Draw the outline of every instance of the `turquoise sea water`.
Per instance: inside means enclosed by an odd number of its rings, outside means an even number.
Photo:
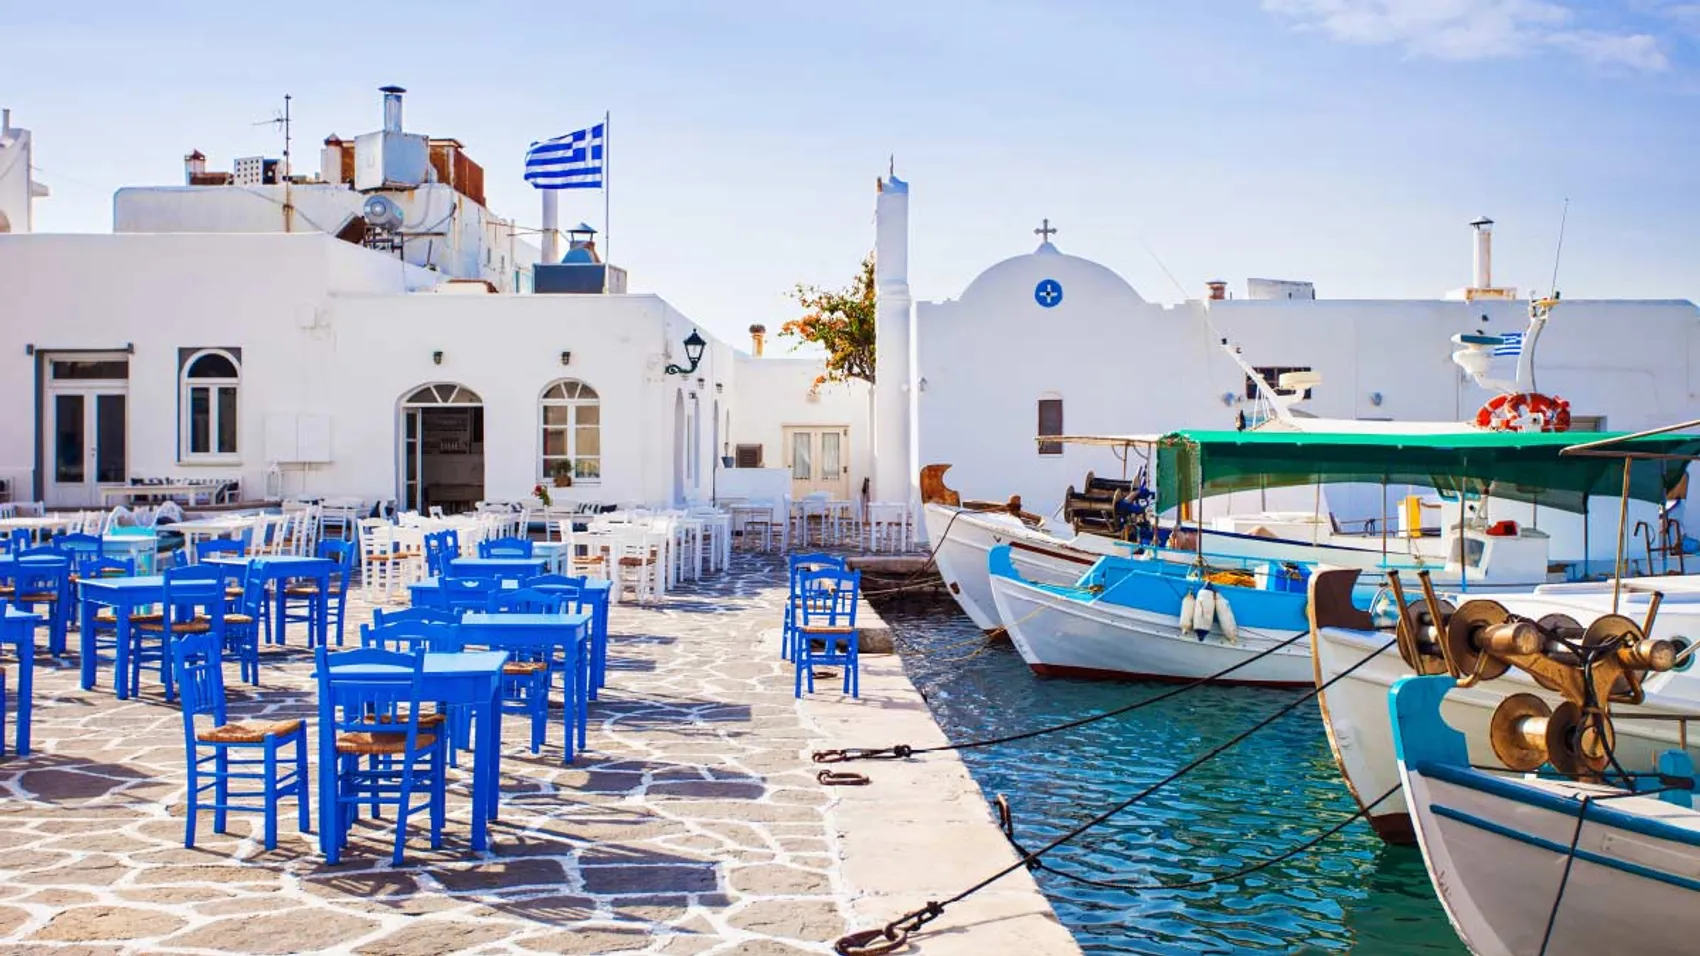
[[[1059,915],[1089,954],[1255,953],[1464,954],[1430,886],[1417,849],[1386,846],[1360,821],[1307,853],[1230,883],[1194,889],[1132,892],[1084,887],[1043,872],[1035,875]],[[1357,810],[1338,778],[1316,707],[1307,703],[1279,722],[1048,857],[1054,866],[1095,878],[1149,883],[1197,880],[1242,869],[1305,841]],[[1002,792],[1012,807],[1019,840],[1033,848],[1121,801],[1303,694],[1299,691],[1203,687],[1132,714],[1009,745],[962,752],[987,799]],[[1173,686],[1141,682],[1093,682],[1036,678],[1007,643],[976,653],[978,631],[951,602],[912,602],[880,609],[895,631],[907,670],[953,742],[982,738],[1059,723],[1157,694]]]

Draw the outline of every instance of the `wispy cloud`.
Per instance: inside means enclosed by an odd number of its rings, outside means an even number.
[[[1593,29],[1578,24],[1577,11],[1570,5],[1552,0],[1262,0],[1262,7],[1302,28],[1320,31],[1340,41],[1368,45],[1398,45],[1415,55],[1461,60],[1472,60],[1521,56],[1544,49],[1562,51],[1596,66],[1650,72],[1666,71],[1670,65],[1657,37],[1648,33]],[[1700,24],[1700,4],[1678,4],[1662,12],[1690,17]]]

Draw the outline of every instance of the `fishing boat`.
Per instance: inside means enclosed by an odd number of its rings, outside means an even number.
[[[1395,683],[1389,704],[1400,777],[1411,806],[1419,844],[1433,886],[1458,936],[1476,956],[1585,956],[1618,952],[1692,953],[1700,914],[1700,811],[1693,809],[1694,765],[1687,752],[1675,749],[1658,755],[1656,774],[1629,778],[1613,772],[1611,690],[1619,682],[1632,686],[1671,657],[1670,645],[1625,634],[1577,662],[1559,665],[1556,654],[1520,654],[1545,682],[1561,687],[1565,699],[1555,709],[1533,695],[1516,694],[1499,704],[1489,732],[1490,742],[1526,772],[1541,767],[1541,775],[1510,776],[1475,767],[1474,734],[1462,733],[1444,718],[1446,703],[1464,680],[1448,675],[1408,676]],[[1476,636],[1510,642],[1522,625],[1488,625]],[[1537,628],[1527,631],[1539,643],[1557,635]]]
[[[1137,559],[1105,557],[1071,586],[1026,581],[1013,564],[1013,546],[1004,543],[990,550],[989,567],[993,598],[1014,646],[1036,674],[1101,679],[1195,680],[1221,674],[1220,683],[1267,686],[1302,686],[1310,684],[1309,654],[1307,632],[1302,571],[1270,562],[1238,561],[1232,569],[1217,565],[1207,578],[1178,556],[1158,555],[1153,548]]]
[[[1446,672],[1446,651],[1428,636],[1434,621],[1450,615],[1465,596],[1440,593],[1411,600],[1408,628],[1419,633],[1404,635],[1389,649],[1398,621],[1375,626],[1348,603],[1315,600],[1317,592],[1349,594],[1362,586],[1358,570],[1322,570],[1312,577],[1312,651],[1319,706],[1342,779],[1361,805],[1398,784],[1398,773],[1385,703],[1391,686],[1403,676]],[[1544,623],[1567,635],[1582,636],[1597,622],[1635,618],[1648,633],[1671,641],[1682,654],[1679,668],[1648,678],[1643,700],[1619,708],[1618,755],[1644,768],[1663,750],[1682,746],[1700,760],[1700,745],[1690,746],[1680,717],[1700,713],[1700,673],[1693,673],[1690,647],[1700,640],[1700,575],[1665,575],[1549,584],[1523,590],[1494,592],[1491,597],[1517,617]],[[1589,436],[1571,432],[1557,437],[1569,448],[1613,449],[1639,458],[1560,454],[1539,469],[1543,502],[1580,511],[1590,496],[1616,494],[1625,515],[1630,501],[1658,501],[1681,476],[1686,457],[1700,450],[1700,438],[1690,435]],[[1481,741],[1495,709],[1508,694],[1531,693],[1557,701],[1525,672],[1513,669],[1497,680],[1470,684],[1446,696],[1446,721],[1467,732],[1477,764],[1497,765],[1497,756]],[[1411,843],[1415,837],[1403,794],[1396,793],[1372,809],[1368,818],[1377,833],[1391,843]],[[1507,477],[1529,469],[1507,465]]]

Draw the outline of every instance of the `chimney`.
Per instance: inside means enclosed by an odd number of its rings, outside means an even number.
[[[1475,234],[1472,288],[1480,290],[1492,289],[1491,262],[1492,229],[1493,221],[1483,216],[1470,223]]]
[[[749,332],[752,338],[753,354],[756,357],[762,357],[764,350],[764,342],[766,331],[765,325],[759,324],[754,324],[749,327]]]
[[[0,108],[0,135],[10,130],[10,120],[11,108]]]
[[[1208,291],[1208,299],[1212,301],[1225,300],[1227,297],[1226,293],[1227,285],[1226,281],[1222,280],[1211,280],[1206,283]]]
[[[384,111],[383,131],[397,133],[402,132],[402,94],[406,92],[404,88],[392,85],[379,88],[384,95],[383,105]]]
[[[197,149],[184,156],[185,180],[186,184],[193,185],[196,177],[205,173],[206,156]]]

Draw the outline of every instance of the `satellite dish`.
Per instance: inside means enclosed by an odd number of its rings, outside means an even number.
[[[362,208],[362,217],[373,227],[386,230],[398,230],[402,225],[404,216],[401,208],[394,200],[382,195],[371,195],[364,202]]]

